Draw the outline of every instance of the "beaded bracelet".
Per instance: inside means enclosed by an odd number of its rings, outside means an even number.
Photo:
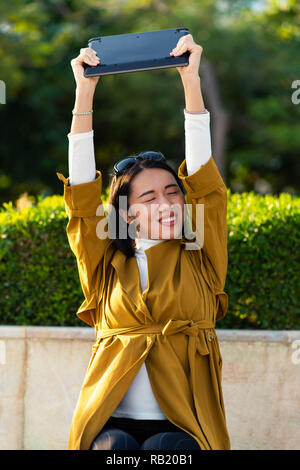
[[[93,110],[85,112],[75,112],[74,108],[72,111],[73,116],[74,115],[88,115],[93,113]]]

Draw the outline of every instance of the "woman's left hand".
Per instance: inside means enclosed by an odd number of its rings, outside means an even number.
[[[200,45],[196,44],[191,34],[183,36],[179,39],[177,44],[175,48],[171,51],[170,55],[177,57],[188,51],[190,52],[189,59],[189,65],[185,66],[176,67],[182,79],[189,76],[199,76],[199,68],[200,64],[201,56],[203,49]]]

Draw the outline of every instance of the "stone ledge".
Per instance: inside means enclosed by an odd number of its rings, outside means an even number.
[[[265,342],[269,343],[272,342],[288,344],[292,343],[294,340],[299,339],[300,341],[300,330],[256,330],[220,329],[216,329],[217,334],[219,341],[242,342]]]
[[[94,341],[95,330],[89,327],[24,326],[0,325],[0,371],[1,375],[0,400],[1,405],[0,422],[0,450],[66,450],[72,417],[92,353],[91,347]],[[300,330],[233,330],[216,328],[223,360],[222,381],[225,407],[232,450],[299,450],[299,438],[300,428],[299,391],[300,349],[296,344],[300,339]]]
[[[89,327],[78,327],[34,326],[0,326],[0,338],[5,339],[34,339],[73,340],[80,340],[87,341],[94,340],[95,336],[95,332],[93,328]]]
[[[0,325],[0,338],[5,339],[26,339],[71,340],[94,341],[95,337],[95,333],[94,328],[88,327],[78,327],[34,326],[20,326]],[[227,329],[221,329],[215,328],[219,341],[242,342],[272,342],[289,344],[296,340],[300,340],[300,330],[249,330]]]

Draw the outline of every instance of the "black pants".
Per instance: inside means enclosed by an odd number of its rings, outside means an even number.
[[[110,417],[91,445],[90,450],[185,450],[201,450],[196,440],[189,434],[183,431],[168,420],[141,420],[125,418]]]

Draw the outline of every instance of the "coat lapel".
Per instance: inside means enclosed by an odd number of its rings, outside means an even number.
[[[119,249],[114,253],[111,263],[115,269],[122,287],[128,296],[128,297],[135,306],[137,310],[141,311],[150,321],[152,321],[152,317],[147,305],[145,301],[146,296],[141,293],[140,280],[139,275],[139,271],[136,258],[134,257],[127,258],[125,254]]]
[[[139,310],[149,319],[152,324],[153,318],[147,302],[147,298],[149,291],[152,287],[155,275],[164,268],[163,271],[165,271],[167,260],[167,256],[168,250],[176,250],[175,256],[177,260],[178,255],[177,251],[182,243],[182,239],[178,239],[174,238],[152,246],[145,250],[147,258],[148,272],[147,288],[142,292],[141,287],[140,276],[138,264],[135,256],[128,258],[126,256],[120,249],[116,250],[112,258],[111,263],[116,271],[122,287],[125,291],[137,310]]]

